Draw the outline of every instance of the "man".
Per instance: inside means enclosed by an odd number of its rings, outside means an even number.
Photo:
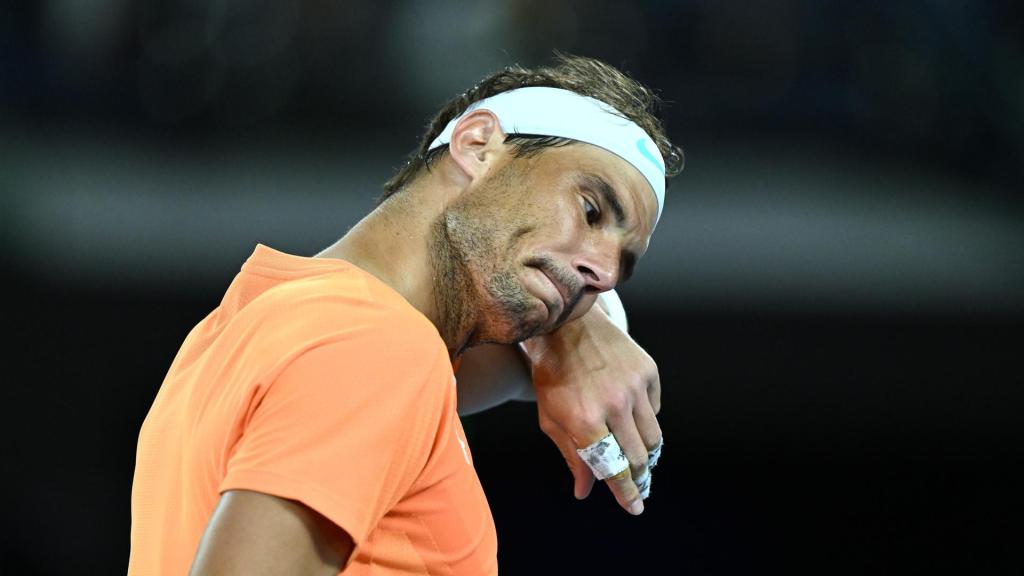
[[[513,67],[486,79],[440,111],[411,160],[387,185],[388,197],[341,239],[314,258],[291,256],[258,245],[215,310],[190,333],[174,361],[140,433],[132,500],[133,526],[129,573],[258,574],[495,574],[496,532],[456,411],[457,396],[481,407],[524,395],[518,384],[485,386],[475,346],[491,357],[522,341],[530,358],[541,426],[559,448],[576,477],[576,497],[585,497],[595,477],[605,479],[623,508],[639,515],[662,437],[656,420],[660,391],[653,362],[593,303],[627,276],[645,250],[661,211],[666,176],[675,173],[682,159],[649,111],[652,94],[614,69],[591,59],[559,56],[553,67],[530,70]],[[464,355],[478,375],[461,374],[457,392],[452,365]]]

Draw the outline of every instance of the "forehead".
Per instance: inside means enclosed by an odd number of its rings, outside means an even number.
[[[576,143],[567,146],[548,149],[551,153],[546,155],[553,162],[551,168],[558,171],[555,176],[571,185],[604,188],[603,184],[607,184],[607,191],[615,195],[625,214],[627,226],[633,228],[645,238],[650,236],[657,219],[657,201],[650,183],[634,166],[617,155],[602,148],[584,143]],[[594,193],[601,193],[606,190],[595,189]]]

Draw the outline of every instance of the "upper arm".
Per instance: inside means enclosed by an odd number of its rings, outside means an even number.
[[[300,502],[344,529],[357,545],[364,541],[387,511],[407,493],[428,462],[446,410],[453,408],[455,401],[447,350],[437,341],[423,338],[418,333],[396,339],[395,331],[412,332],[407,323],[393,327],[381,322],[357,323],[342,337],[306,350],[263,386],[265,393],[255,397],[240,437],[231,445],[218,491],[248,490]],[[431,324],[432,338],[437,339],[436,331]]]
[[[353,541],[346,532],[313,510],[298,502],[256,492],[241,490],[231,490],[222,494],[219,502],[211,517],[201,540],[190,573],[196,576],[210,574],[225,575],[324,574],[335,575],[344,567],[353,549]]]
[[[532,389],[532,380],[528,363],[515,345],[484,344],[467,350],[462,356],[457,375],[458,411],[462,416],[485,410],[513,399],[522,399],[526,393]]]

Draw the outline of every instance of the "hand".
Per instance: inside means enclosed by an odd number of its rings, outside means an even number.
[[[577,499],[587,498],[596,478],[576,452],[612,432],[630,463],[629,469],[605,481],[621,506],[636,515],[644,508],[634,481],[647,471],[648,452],[658,444],[663,434],[655,416],[660,410],[660,381],[656,364],[651,357],[626,334],[615,326],[600,307],[595,305],[586,315],[551,334],[532,338],[522,344],[532,363],[533,385],[537,400],[540,427],[559,448],[575,479],[574,494]]]

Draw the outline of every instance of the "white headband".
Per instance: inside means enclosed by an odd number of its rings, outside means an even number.
[[[615,154],[635,167],[649,183],[657,200],[659,220],[663,209],[665,190],[665,164],[658,147],[646,132],[611,106],[597,99],[580,95],[568,90],[546,87],[527,87],[509,91],[472,103],[463,114],[451,120],[439,136],[431,142],[429,150],[449,144],[456,125],[463,116],[477,109],[486,109],[495,114],[505,134],[524,134],[567,138],[597,146]]]

